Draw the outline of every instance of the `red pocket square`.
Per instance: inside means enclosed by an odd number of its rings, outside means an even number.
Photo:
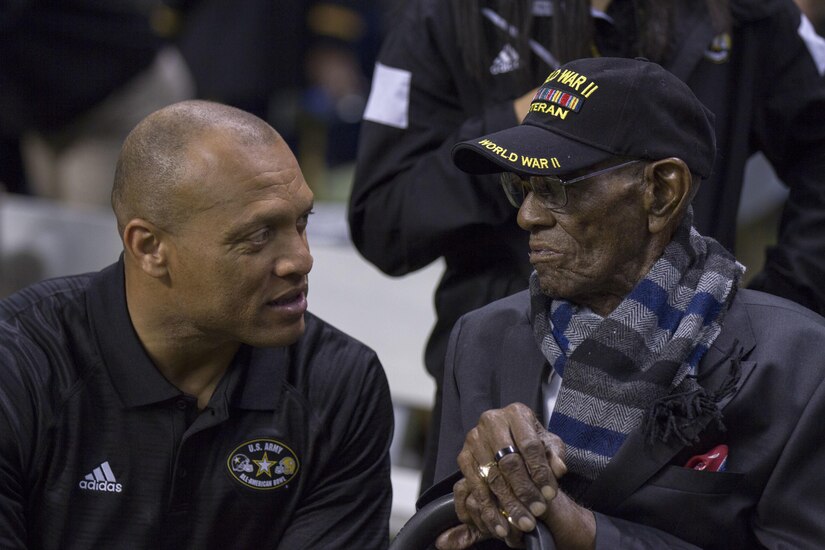
[[[697,455],[689,459],[684,467],[697,470],[704,470],[714,472],[720,472],[725,471],[728,454],[728,447],[723,444],[715,447],[707,453],[701,455]]]

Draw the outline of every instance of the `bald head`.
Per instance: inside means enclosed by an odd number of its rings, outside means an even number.
[[[185,221],[187,211],[180,192],[183,184],[195,180],[200,176],[187,153],[195,142],[210,134],[222,134],[244,146],[270,145],[282,139],[264,120],[246,112],[229,106],[211,102],[194,100],[177,103],[152,113],[140,122],[125,139],[117,164],[112,194],[112,204],[120,233],[131,219],[142,218],[168,230]]]

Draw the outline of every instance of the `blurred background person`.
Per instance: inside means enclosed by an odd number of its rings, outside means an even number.
[[[147,114],[170,103],[191,97],[194,91],[192,81],[183,59],[172,43],[178,31],[185,2],[172,0],[13,0],[0,7],[0,49],[4,58],[0,70],[0,129],[4,163],[0,177],[8,189],[76,204],[107,205],[119,146],[131,128]]]
[[[186,24],[179,40],[180,47],[194,76],[197,97],[231,105],[256,114],[277,127],[307,168],[307,178],[322,197],[344,198],[348,195],[359,126],[368,91],[369,80],[381,37],[385,0],[302,0],[277,2],[270,0],[201,0],[187,15]],[[330,177],[337,168],[342,171],[341,177]]]
[[[192,97],[214,100],[252,112],[283,129],[291,147],[304,150],[312,182],[323,188],[328,168],[345,167],[344,176],[322,190],[342,199],[348,194],[358,130],[384,22],[386,0],[346,0],[278,2],[267,0],[94,0],[42,1],[14,0],[0,9],[0,47],[5,59],[0,71],[0,161],[0,179],[10,191],[30,193],[68,203],[108,205],[109,184],[119,144],[141,117],[169,103]]]

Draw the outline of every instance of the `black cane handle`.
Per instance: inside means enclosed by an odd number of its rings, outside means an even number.
[[[423,550],[430,548],[440,533],[459,523],[455,510],[453,493],[438,498],[429,503],[414,514],[401,529],[390,545],[389,550]],[[537,527],[532,531],[524,534],[524,540],[527,550],[555,550],[555,543],[547,527],[541,522],[537,522]]]

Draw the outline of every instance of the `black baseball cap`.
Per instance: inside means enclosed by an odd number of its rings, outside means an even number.
[[[715,156],[714,115],[696,97],[687,85],[656,63],[640,58],[635,59],[602,57],[580,59],[567,63],[550,74],[534,96],[529,112],[520,125],[457,144],[452,149],[453,162],[463,171],[473,174],[512,172],[524,175],[560,175],[577,171],[613,157],[656,160],[671,157],[681,158],[694,173],[706,178],[711,174]]]

